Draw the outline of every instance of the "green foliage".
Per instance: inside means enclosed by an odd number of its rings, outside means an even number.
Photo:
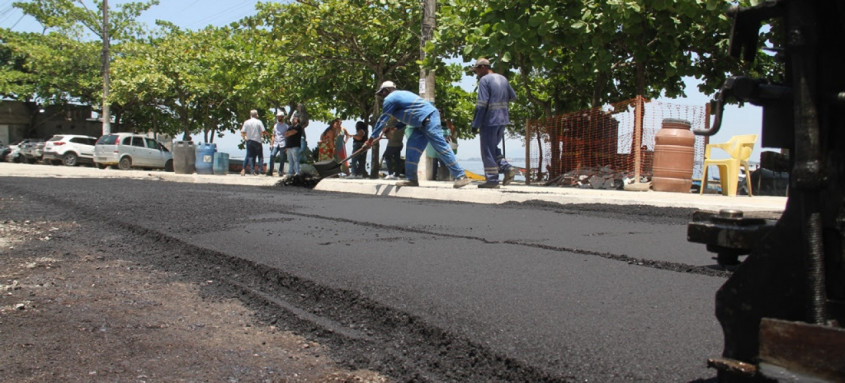
[[[443,58],[459,58],[468,63],[485,56],[493,61],[495,71],[509,78],[519,98],[512,108],[512,132],[519,133],[526,119],[572,111],[643,95],[647,97],[684,95],[683,78],[689,76],[701,79],[700,91],[711,95],[733,72],[760,75],[777,72],[772,57],[760,54],[758,62],[744,67],[726,55],[731,21],[723,12],[732,1],[720,0],[446,0],[438,1],[437,27],[433,39],[424,47],[426,59],[420,61],[421,7],[419,0],[301,0],[289,3],[259,2],[255,15],[228,26],[187,31],[163,22],[152,37],[134,20],[157,1],[119,3],[109,15],[112,42],[111,103],[120,122],[137,129],[179,134],[204,133],[208,142],[221,132],[238,130],[250,109],[258,109],[268,122],[279,107],[288,111],[304,103],[312,120],[329,121],[336,117],[374,122],[379,106],[373,90],[383,81],[392,80],[402,89],[417,90],[421,67],[436,72],[436,105],[453,121],[461,137],[467,137],[476,95],[457,87],[466,73],[464,68]],[[43,24],[46,34],[23,34],[3,31],[0,49],[0,91],[5,97],[54,103],[73,101],[98,105],[101,97],[100,52],[102,1],[89,8],[75,0],[33,0],[13,3]],[[765,31],[763,40],[779,38]],[[749,5],[751,0],[741,0],[738,5]]]
[[[246,24],[252,27],[263,24],[268,30],[271,49],[266,52],[268,57],[286,62],[279,70],[278,77],[285,82],[289,99],[307,103],[312,114],[328,120],[335,118],[327,112],[333,111],[339,117],[346,119],[357,118],[372,121],[377,107],[374,91],[380,82],[390,79],[403,88],[416,83],[419,71],[416,61],[419,56],[420,9],[417,0],[392,0],[375,3],[367,0],[330,0],[326,1],[304,1],[289,4],[267,3],[259,4],[259,13]]]
[[[260,51],[251,44],[251,34],[243,30],[210,27],[197,32],[183,31],[171,25],[166,25],[167,33],[162,37],[143,43],[128,44],[125,54],[115,60],[113,67],[114,74],[112,100],[126,110],[139,108],[147,110],[136,115],[130,112],[123,122],[150,124],[150,120],[145,118],[151,113],[160,115],[156,125],[149,128],[162,132],[185,135],[203,132],[207,142],[213,142],[213,137],[220,131],[236,131],[240,129],[239,121],[248,118],[249,109],[257,109],[269,112],[268,98],[270,94],[279,91],[272,78],[270,61],[263,59]]]
[[[43,27],[45,32],[54,31],[78,40],[91,40],[86,37],[93,33],[97,40],[103,41],[103,2],[99,0],[93,0],[94,8],[88,8],[83,1],[65,0],[30,0],[13,2],[13,6],[20,9],[26,14],[35,18]],[[132,39],[144,33],[144,27],[136,21],[139,15],[152,6],[159,4],[159,0],[150,0],[146,2],[127,2],[109,6],[109,39],[115,41]]]
[[[443,2],[434,44],[429,53],[436,55],[458,55],[468,62],[480,57],[488,57],[493,61],[496,71],[510,77],[521,98],[515,112],[522,117],[523,112],[534,118],[544,115],[558,114],[642,95],[648,97],[683,95],[683,77],[692,76],[703,80],[701,91],[711,93],[720,86],[726,75],[755,69],[740,67],[735,60],[727,56],[727,43],[731,24],[724,12],[732,2],[721,0],[554,0],[540,2],[528,0],[492,0],[481,3],[467,0],[449,0]],[[756,68],[766,66],[764,59]],[[748,1],[739,1],[740,5],[747,5]]]
[[[450,119],[456,129],[459,138],[471,138],[471,125],[475,103],[475,96],[458,86],[451,85],[460,81],[465,73],[463,67],[458,64],[444,65],[437,73],[437,79],[438,85],[435,89],[435,103],[437,107],[442,113],[442,118]]]
[[[60,104],[68,102],[95,103],[99,101],[102,88],[100,76],[99,44],[90,42],[80,42],[58,33],[40,34],[3,31],[1,54],[5,59],[0,70],[0,92],[5,97],[25,101],[31,100],[44,104]]]

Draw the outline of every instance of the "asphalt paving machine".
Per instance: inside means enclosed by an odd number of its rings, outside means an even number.
[[[783,148],[789,157],[790,174],[787,204],[783,214],[776,218],[755,216],[738,211],[698,212],[688,226],[688,240],[706,244],[709,251],[717,253],[720,264],[735,261],[739,264],[716,294],[716,315],[723,329],[724,347],[722,356],[709,359],[708,365],[717,369],[719,382],[845,382],[845,208],[845,31],[845,0],[769,0],[752,7],[731,9],[733,24],[730,49],[732,55],[747,61],[756,58],[762,25],[769,25],[779,41],[772,51],[783,67],[782,81],[774,82],[747,77],[728,78],[717,98],[713,128],[696,132],[705,135],[715,134],[721,126],[723,104],[731,97],[763,107],[762,142],[763,147]]]

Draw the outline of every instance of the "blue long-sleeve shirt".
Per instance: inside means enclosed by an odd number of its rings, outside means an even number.
[[[483,76],[479,82],[478,91],[478,96],[472,124],[472,128],[478,129],[485,126],[500,126],[509,124],[509,102],[516,100],[516,94],[504,76],[496,73],[490,73]]]
[[[394,119],[398,122],[397,127],[411,126],[418,127],[422,126],[423,121],[437,110],[432,103],[411,92],[402,90],[395,90],[388,95],[384,100],[382,114],[376,123],[372,133],[370,137],[375,138],[379,136],[384,128]]]

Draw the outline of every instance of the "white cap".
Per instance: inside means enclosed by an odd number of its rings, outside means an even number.
[[[280,110],[276,113],[276,117],[285,116],[285,115],[284,111]]]
[[[376,92],[377,94],[386,88],[396,88],[395,84],[391,81],[384,81]]]

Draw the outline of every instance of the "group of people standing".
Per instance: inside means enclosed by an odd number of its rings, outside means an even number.
[[[341,162],[347,158],[346,145],[350,137],[353,141],[353,154],[359,151],[363,146],[367,138],[367,125],[362,121],[356,122],[356,133],[353,135],[341,126],[342,119],[338,118],[331,122],[331,123],[321,135],[318,147],[318,161],[335,160],[341,163],[341,174],[354,178],[366,178],[366,158],[363,154],[354,157],[351,161],[351,169],[347,166],[346,162]]]
[[[282,176],[286,178],[300,174],[300,157],[304,127],[300,122],[299,117],[295,115],[291,117],[289,125],[286,121],[286,114],[280,110],[276,115],[277,122],[274,126],[271,141],[271,149],[269,163],[269,168],[266,173],[267,176],[273,176],[275,159],[276,155],[281,155],[279,174],[283,174],[285,161],[288,161],[288,172]],[[258,117],[258,110],[250,110],[250,118],[244,122],[240,133],[245,141],[246,154],[241,172],[242,176],[247,174],[258,175],[262,173],[263,163],[263,139],[271,134],[266,131],[262,122]]]
[[[396,186],[418,186],[417,171],[419,161],[427,145],[431,145],[438,157],[441,164],[447,168],[454,179],[454,188],[460,188],[470,183],[463,168],[458,164],[452,148],[444,137],[439,110],[430,102],[409,91],[397,90],[393,81],[384,81],[375,93],[383,99],[382,113],[367,139],[367,124],[362,121],[356,122],[356,134],[349,134],[341,125],[342,119],[334,119],[322,134],[318,148],[318,161],[336,160],[342,164],[341,172],[351,177],[366,178],[366,155],[357,155],[352,158],[351,169],[346,168],[345,161],[347,157],[345,146],[349,138],[353,139],[353,155],[370,147],[385,134],[389,138],[385,156],[388,168],[388,179],[398,178],[403,136],[407,136],[407,144],[405,164],[405,180],[397,182]],[[516,94],[505,77],[492,71],[490,61],[480,57],[473,66],[479,82],[477,99],[472,124],[472,132],[480,135],[480,147],[486,182],[478,185],[479,188],[499,188],[499,175],[504,174],[501,185],[507,185],[514,179],[517,169],[507,162],[497,144],[503,141],[506,127],[509,123],[509,103],[516,99]],[[280,111],[273,131],[270,167],[266,174],[272,177],[275,154],[285,153],[289,164],[287,176],[299,175],[300,171],[299,161],[304,129],[297,116],[292,116],[290,126],[285,121],[285,113]],[[263,165],[262,137],[267,135],[255,109],[250,112],[251,118],[244,123],[241,132],[246,142],[247,153],[241,174],[259,174],[258,166]],[[279,174],[284,168],[285,156],[282,156]],[[407,126],[413,129],[408,134],[404,131]]]

